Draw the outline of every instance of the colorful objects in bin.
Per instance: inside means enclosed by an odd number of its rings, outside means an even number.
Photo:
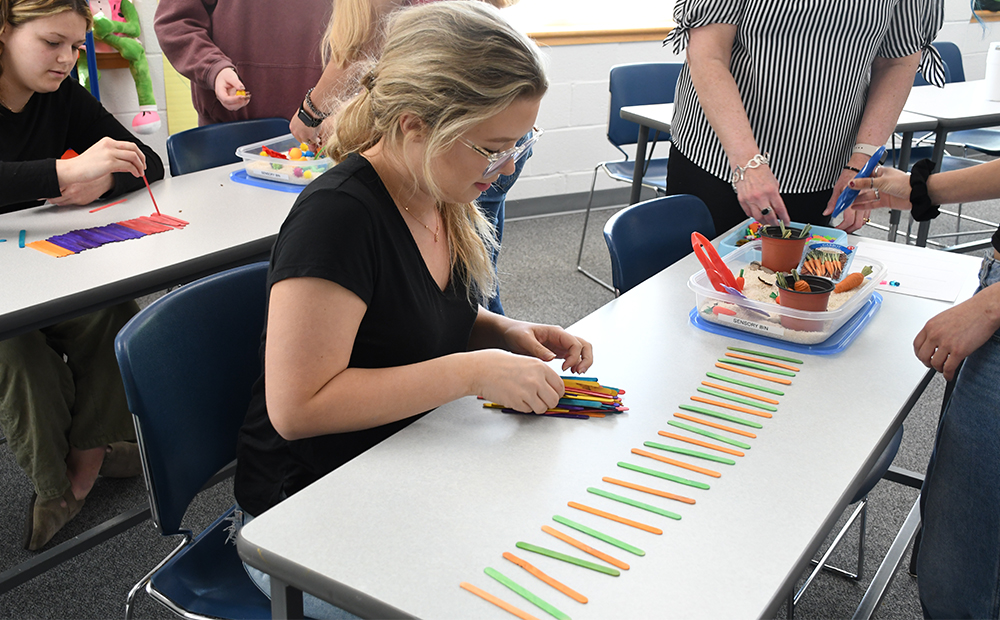
[[[737,239],[734,244],[737,248],[757,239],[760,238],[760,230],[763,225],[759,222],[753,221],[743,229],[741,238]],[[820,242],[836,242],[838,237],[830,235],[825,236],[820,234],[812,234],[807,239],[807,243]]]
[[[691,239],[694,252],[704,268],[714,288],[720,292],[728,292],[742,296],[742,288],[730,270],[709,240],[699,232],[692,232]]]
[[[625,391],[613,387],[601,385],[596,378],[586,377],[562,377],[565,391],[557,406],[548,410],[541,415],[579,419],[585,419],[593,417],[604,417],[608,414],[615,414],[624,412],[629,409],[622,404],[621,395]],[[519,414],[526,414],[497,403],[484,403],[484,408],[501,409],[502,413]],[[527,415],[536,415],[528,411]]]

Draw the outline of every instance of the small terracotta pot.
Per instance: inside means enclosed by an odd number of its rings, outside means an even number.
[[[780,288],[778,302],[782,307],[815,312],[826,312],[830,296],[834,289],[834,283],[827,278],[809,275],[803,275],[799,278],[806,281],[811,287],[811,292],[802,292]],[[781,314],[780,321],[783,327],[800,331],[822,331],[824,324],[823,319],[805,319],[787,316]],[[790,282],[792,278],[789,273],[786,277]]]
[[[761,250],[761,265],[776,272],[787,272],[797,267],[802,257],[807,238],[797,238],[801,233],[802,228],[785,228],[791,231],[791,238],[782,238],[780,226],[764,226],[760,228]]]

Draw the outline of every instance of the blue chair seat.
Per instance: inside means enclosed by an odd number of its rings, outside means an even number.
[[[657,158],[649,161],[642,179],[643,186],[665,192],[668,158]],[[635,162],[631,161],[605,162],[601,165],[609,176],[620,181],[631,183],[633,178]]]
[[[987,128],[975,129],[958,131],[949,133],[947,142],[951,145],[959,145],[967,149],[972,149],[992,156],[996,156],[1000,155],[1000,130]]]
[[[155,598],[166,598],[174,605],[190,613],[217,618],[241,618],[249,620],[267,620],[271,618],[271,603],[249,577],[237,553],[234,540],[227,543],[229,519],[235,509],[235,505],[202,532],[187,546],[157,571],[151,579],[147,591]]]

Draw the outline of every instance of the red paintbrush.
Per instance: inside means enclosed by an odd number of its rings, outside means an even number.
[[[158,215],[160,214],[159,210],[154,198],[149,184],[146,178],[145,174],[143,174],[142,177],[145,183],[151,199]]]

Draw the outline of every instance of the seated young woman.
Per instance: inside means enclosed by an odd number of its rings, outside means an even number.
[[[69,75],[92,22],[87,0],[0,0],[0,214],[31,207],[46,200],[56,205],[84,205],[144,187],[143,173],[150,183],[163,178],[163,165],[153,150],[142,144]],[[29,550],[40,549],[79,511],[98,476],[125,477],[141,474],[141,465],[114,351],[114,336],[138,309],[133,301],[0,341],[0,424],[18,463],[32,481],[35,491],[29,502],[23,544]],[[80,154],[73,159],[60,159],[68,149]]]
[[[251,516],[261,513],[412,422],[417,415],[464,396],[478,395],[521,411],[541,413],[557,403],[564,390],[558,372],[546,362],[561,358],[563,371],[584,372],[592,365],[592,345],[556,326],[525,323],[489,312],[481,305],[497,287],[489,255],[495,243],[490,226],[473,201],[501,174],[509,174],[523,151],[514,144],[533,127],[547,82],[537,47],[505,22],[494,8],[478,2],[439,2],[401,10],[391,19],[382,57],[362,79],[363,89],[341,107],[329,153],[340,163],[304,189],[281,229],[271,255],[267,322],[262,350],[264,368],[240,435],[235,491],[240,506]]]

